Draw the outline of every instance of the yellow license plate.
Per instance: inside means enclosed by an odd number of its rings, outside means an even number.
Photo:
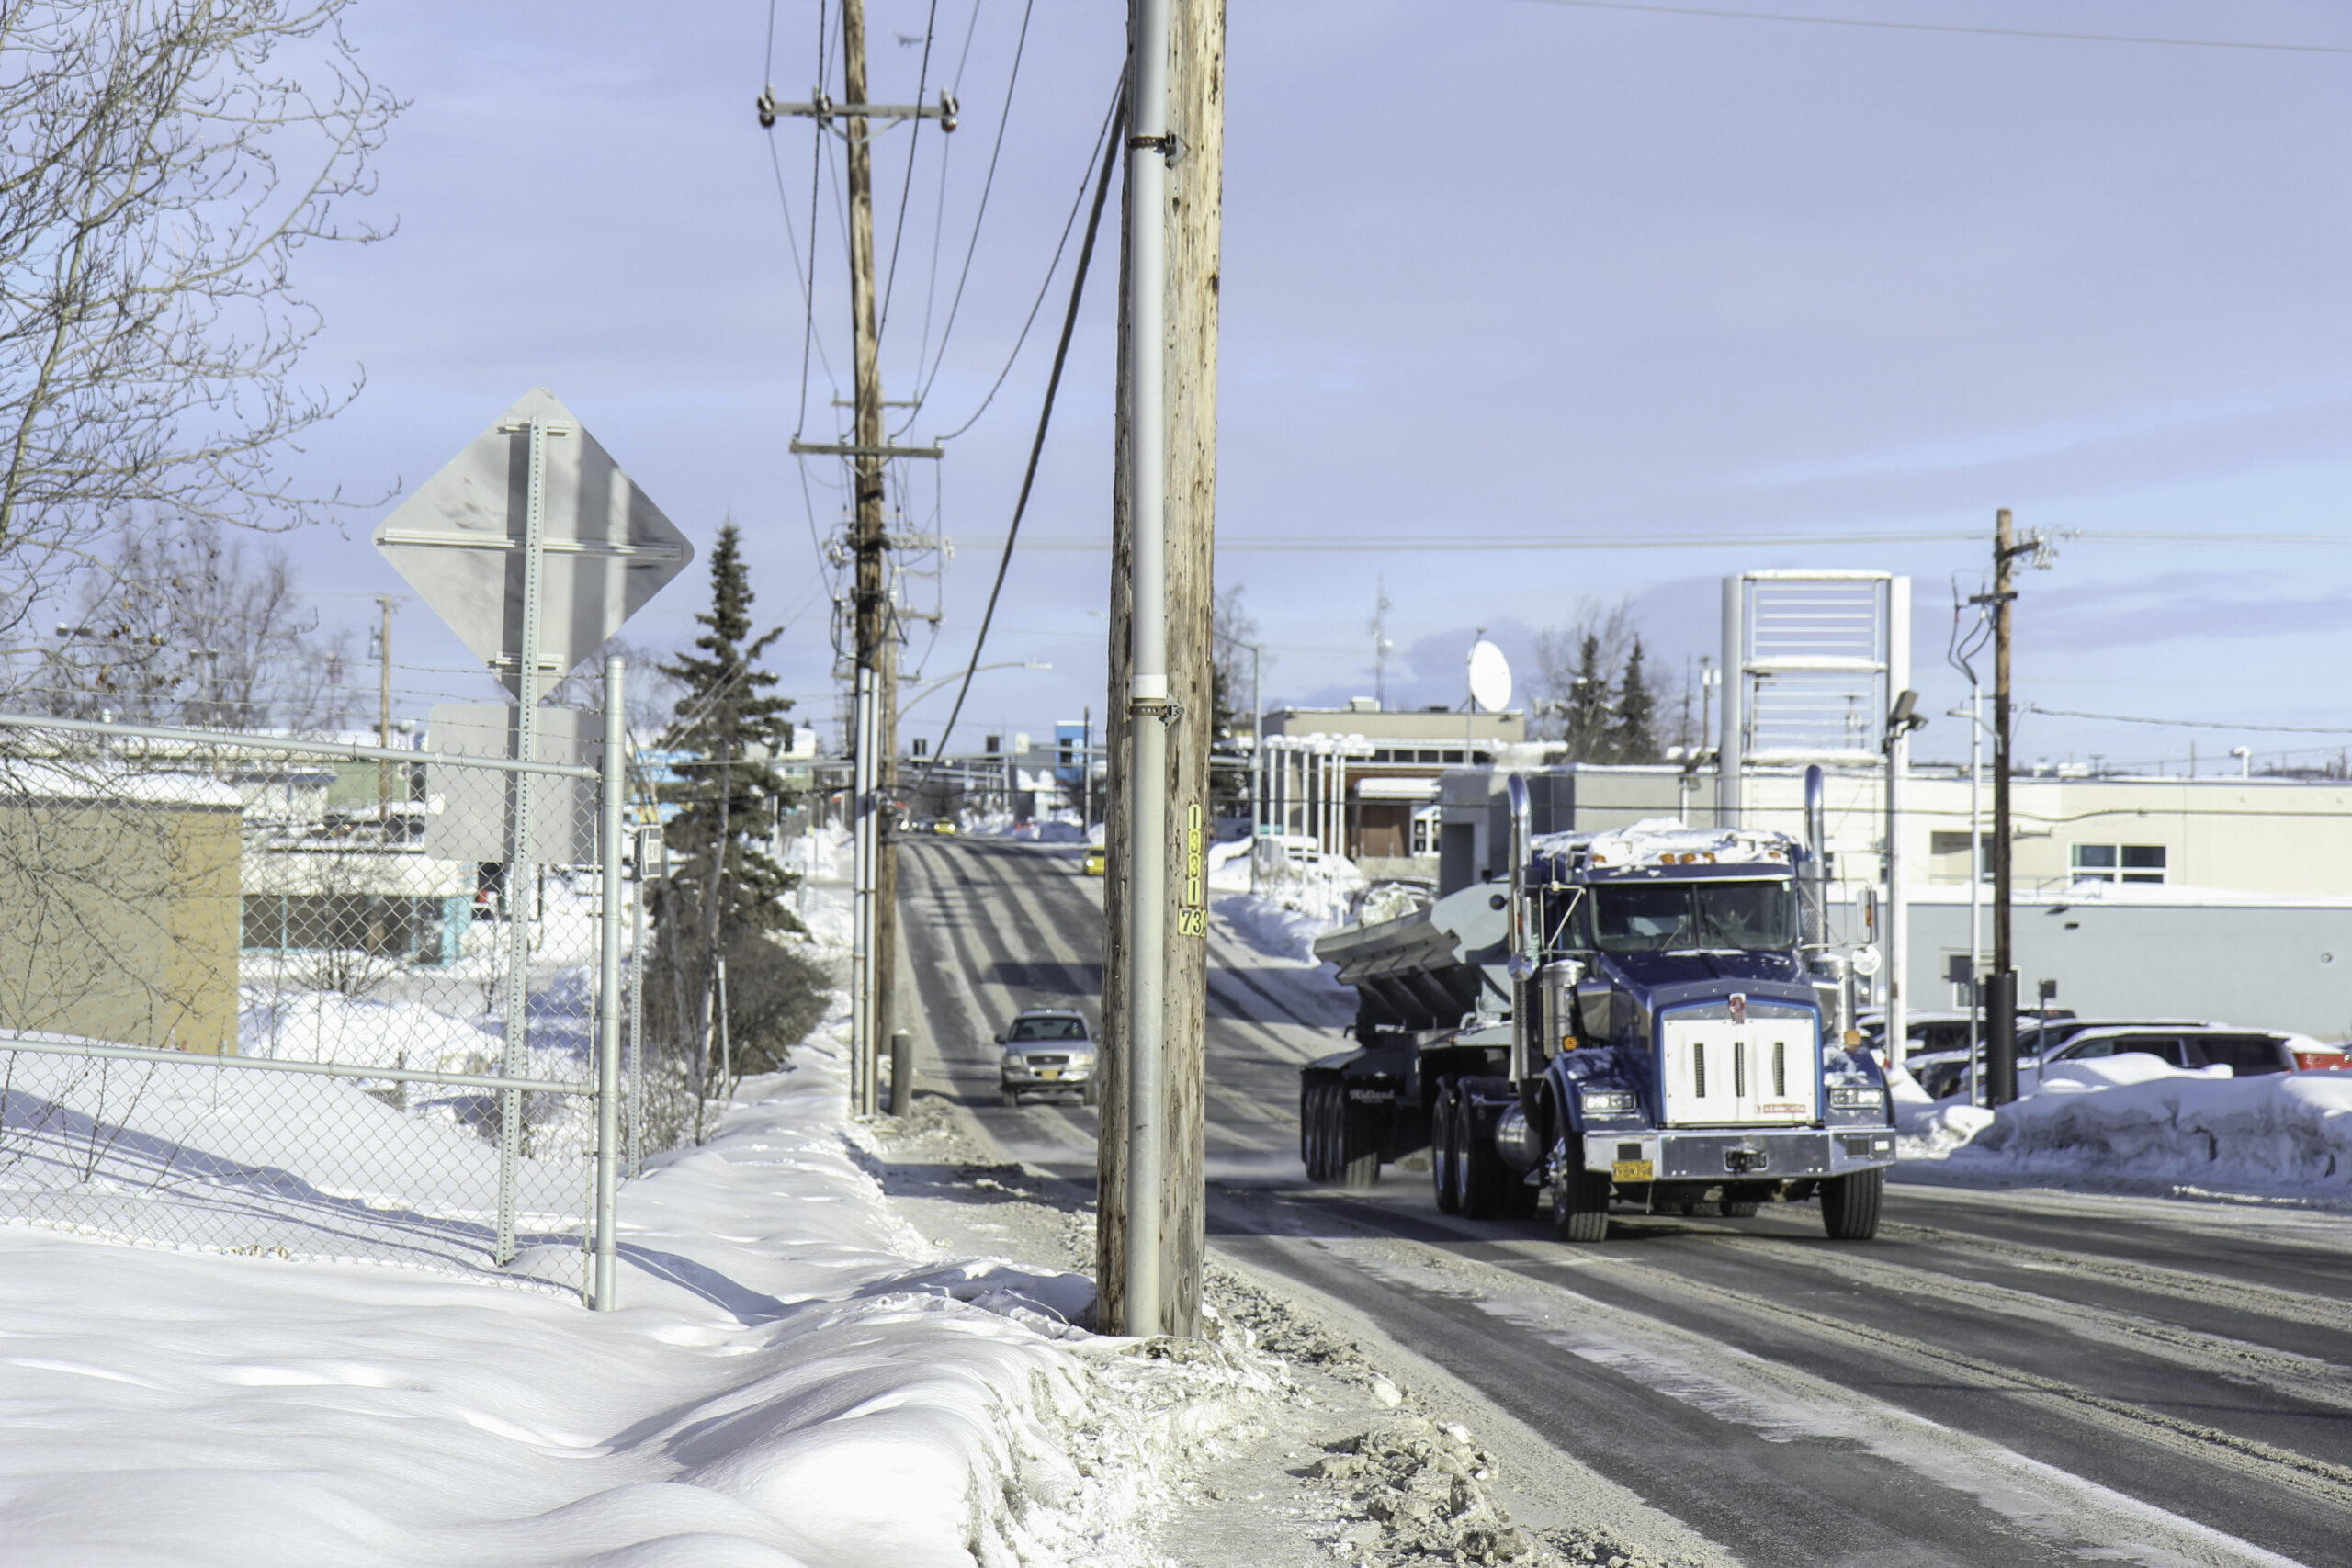
[[[1612,1179],[1619,1182],[1647,1182],[1654,1179],[1654,1162],[1647,1160],[1619,1160],[1612,1163]]]
[[[1056,1067],[1046,1067],[1038,1070],[1038,1076],[1042,1078],[1048,1080],[1057,1080],[1061,1077],[1062,1069]]]

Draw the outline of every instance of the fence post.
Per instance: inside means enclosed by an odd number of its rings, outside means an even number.
[[[641,1175],[644,1112],[643,1032],[646,952],[644,941],[644,894],[651,838],[641,829],[634,835],[634,882],[630,898],[631,938],[629,976],[629,1009],[626,1091],[628,1108],[627,1147],[628,1175],[633,1179]]]
[[[594,1229],[594,1249],[591,1309],[604,1312],[616,1306],[616,1239],[621,1033],[622,857],[624,766],[622,692],[626,667],[620,656],[608,656],[605,662],[604,715],[599,842],[601,869],[599,995],[595,1100],[597,1128]]]

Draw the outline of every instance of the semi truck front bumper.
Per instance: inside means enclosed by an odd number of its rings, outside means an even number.
[[[1608,1173],[1618,1182],[1746,1179],[1781,1180],[1833,1177],[1891,1165],[1895,1161],[1895,1134],[1892,1128],[1702,1130],[1617,1134],[1588,1134],[1584,1139],[1584,1161],[1587,1170]]]

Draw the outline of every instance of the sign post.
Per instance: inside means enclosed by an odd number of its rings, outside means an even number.
[[[690,544],[551,393],[535,388],[377,528],[373,541],[404,579],[519,699],[510,716],[511,756],[517,761],[541,761],[540,699],[548,679],[560,679],[602,644],[693,558]],[[518,768],[509,784],[504,873],[503,1077],[522,1077],[526,1066],[535,777]],[[526,1119],[520,1092],[502,1089],[500,1098],[500,1192],[494,1258],[503,1266],[515,1257],[516,1200]],[[618,924],[609,909],[601,928],[599,1031],[616,1042],[620,1025]],[[597,853],[606,866],[616,865],[621,852],[606,809]],[[606,682],[606,745],[615,732],[618,679]],[[599,1235],[599,1257],[608,1257],[610,1235]],[[600,1139],[614,1122],[600,1111]],[[600,1211],[599,1228],[609,1232],[611,1213]],[[618,1092],[616,1084],[600,1084],[600,1096]],[[617,884],[607,875],[605,895],[615,897]]]

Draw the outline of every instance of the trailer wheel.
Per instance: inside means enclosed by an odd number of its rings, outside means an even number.
[[[1871,1169],[1822,1181],[1820,1188],[1822,1212],[1826,1235],[1834,1241],[1866,1241],[1873,1238],[1878,1229],[1883,1185],[1883,1170]]]
[[[1752,1201],[1725,1201],[1721,1205],[1723,1215],[1727,1218],[1744,1219],[1756,1217],[1760,1204]]]
[[[1379,1180],[1381,1143],[1373,1111],[1348,1101],[1344,1086],[1335,1086],[1335,1113],[1332,1119],[1337,1141],[1336,1175],[1340,1186],[1350,1188],[1370,1188]]]
[[[1561,1171],[1552,1185],[1553,1220],[1555,1233],[1562,1241],[1573,1244],[1593,1244],[1605,1239],[1611,1178],[1605,1173],[1571,1169]]]
[[[1302,1112],[1302,1144],[1306,1178],[1312,1182],[1329,1181],[1334,1173],[1330,1157],[1332,1140],[1329,1132],[1333,1085],[1318,1082],[1307,1086],[1303,1095]]]
[[[1457,1092],[1453,1122],[1460,1213],[1474,1220],[1507,1217],[1509,1185],[1514,1178],[1495,1150],[1491,1139],[1479,1136],[1476,1128],[1477,1112],[1469,1094]]]
[[[1454,1142],[1455,1089],[1453,1079],[1448,1078],[1440,1081],[1431,1113],[1431,1166],[1437,1207],[1442,1213],[1453,1214],[1460,1213],[1461,1203],[1456,1168],[1460,1157]]]

